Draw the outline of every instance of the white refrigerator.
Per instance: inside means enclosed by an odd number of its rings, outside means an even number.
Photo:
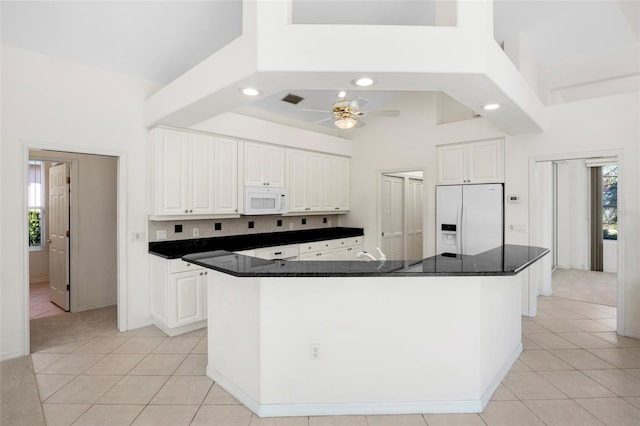
[[[504,230],[503,217],[504,207],[503,184],[480,184],[476,185],[462,185],[436,186],[436,212],[437,234],[436,248],[437,254],[448,253],[453,254],[474,255],[494,248],[503,245],[504,241],[503,234]]]

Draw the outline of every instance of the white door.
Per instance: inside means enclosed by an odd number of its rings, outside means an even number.
[[[69,228],[69,187],[67,181],[68,172],[66,164],[52,166],[49,171],[49,273],[49,285],[50,301],[69,312],[69,291],[68,287],[69,281],[69,238],[68,234]]]
[[[159,134],[160,138],[158,142],[157,150],[158,160],[158,177],[160,190],[158,193],[159,213],[166,215],[179,215],[188,213],[188,190],[189,186],[188,177],[189,158],[188,136],[186,133],[167,129],[162,129]]]
[[[237,213],[238,206],[237,167],[237,144],[236,140],[223,138],[216,138],[215,143],[214,167],[215,171],[215,213],[230,214]]]
[[[389,260],[403,260],[403,218],[404,212],[403,205],[404,179],[399,177],[388,176],[384,175],[382,183],[382,203],[381,201],[382,213],[381,221],[382,225],[381,230],[382,231],[381,248],[383,252]]]
[[[320,211],[322,206],[321,200],[322,190],[322,166],[321,162],[322,158],[321,154],[310,153],[306,153],[306,173],[307,207],[312,211]]]
[[[263,156],[263,145],[246,142],[244,144],[244,186],[262,186],[266,184],[264,173]]]
[[[189,134],[189,157],[188,180],[188,206],[190,214],[209,214],[214,213],[214,169],[211,164],[214,164],[214,139],[212,136],[196,134]]]
[[[285,187],[285,169],[284,165],[285,159],[285,153],[284,148],[268,145],[263,146],[263,168],[265,175],[265,179],[269,186],[274,187]]]
[[[288,186],[288,212],[303,212],[306,210],[305,165],[305,153],[302,151],[292,150],[288,150],[287,154],[288,160]]]
[[[465,182],[466,178],[466,148],[463,146],[451,146],[447,147],[438,147],[438,184],[461,184]]]
[[[321,163],[322,163],[321,178],[322,187],[321,210],[328,211],[334,210],[337,206],[337,202],[336,185],[337,181],[336,170],[336,158],[332,156],[322,156]]]
[[[189,324],[203,319],[203,303],[202,298],[203,296],[202,287],[204,271],[191,271],[171,274],[171,284],[175,306],[174,304],[173,326],[177,327]]]
[[[423,224],[422,215],[423,181],[416,179],[408,179],[407,184],[407,237],[407,260],[416,260],[423,259]]]
[[[350,182],[349,165],[350,159],[339,156],[336,160],[336,201],[338,210],[344,211],[349,210],[349,188]]]
[[[503,241],[503,189],[502,184],[485,184],[481,185],[464,185],[462,192],[463,205],[462,222],[462,253],[466,255],[475,255],[502,245]]]
[[[462,185],[454,185],[450,186],[436,186],[436,254],[447,253],[454,253],[458,254],[462,253],[462,248],[460,240],[463,231],[461,222],[462,214]]]

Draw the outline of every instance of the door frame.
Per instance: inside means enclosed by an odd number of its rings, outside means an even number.
[[[530,199],[528,212],[529,240],[531,245],[536,245],[538,238],[535,218],[537,206],[537,188],[535,176],[535,165],[539,162],[546,162],[604,157],[616,158],[618,167],[618,192],[624,194],[624,149],[615,149],[613,150],[590,151],[560,154],[547,154],[533,155],[529,157],[529,189]],[[616,304],[617,312],[617,334],[626,336],[625,329],[625,292],[626,288],[625,281],[625,246],[626,238],[624,230],[625,224],[625,218],[622,214],[618,219],[619,234],[618,238],[617,269],[617,300]],[[537,303],[538,287],[529,285],[529,293],[530,309],[537,310]],[[625,211],[625,199],[624,195],[618,198],[618,211]]]
[[[53,151],[66,153],[111,156],[117,159],[116,173],[117,177],[117,213],[116,217],[117,225],[117,252],[116,256],[117,270],[117,329],[122,332],[127,331],[128,317],[128,292],[126,247],[127,241],[126,235],[127,223],[127,153],[122,151],[97,147],[91,147],[71,145],[46,143],[34,141],[24,141],[22,145],[22,153],[21,164],[23,177],[19,183],[22,190],[22,209],[25,213],[24,218],[22,235],[28,235],[28,222],[26,213],[28,209],[27,190],[29,151],[34,150]],[[22,301],[17,302],[23,306],[24,354],[28,355],[30,351],[29,285],[29,252],[27,239],[23,237],[20,249],[24,257]],[[73,181],[78,182],[78,168],[77,164],[71,167],[71,204],[70,209],[71,215],[70,232],[72,236],[77,234],[79,217],[77,213],[79,208],[77,185],[73,185]],[[72,265],[70,266],[71,280],[71,306],[74,307],[74,290],[73,277],[77,275],[79,266],[77,260],[78,240],[71,237],[71,247]],[[75,257],[76,263],[72,264]],[[73,162],[78,160],[68,160]]]
[[[422,209],[423,231],[423,257],[426,252],[425,242],[426,240],[425,225],[426,221],[425,215],[427,210],[426,205],[427,200],[425,196],[426,185],[424,185],[425,170],[424,167],[404,167],[402,168],[378,170],[377,177],[377,204],[376,208],[377,216],[377,224],[376,247],[382,247],[382,238],[381,234],[382,230],[382,183],[385,175],[397,175],[405,173],[422,171],[423,175],[423,198]],[[403,256],[407,257],[407,237],[406,233],[407,223],[407,212],[403,205]],[[406,203],[406,185],[403,185],[403,203]],[[405,176],[397,176],[401,178]]]

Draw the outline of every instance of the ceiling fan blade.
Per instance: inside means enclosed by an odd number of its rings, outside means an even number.
[[[329,117],[313,122],[313,124],[321,124],[330,120],[332,120],[332,117]]]
[[[360,128],[366,126],[366,123],[364,121],[360,120],[359,119],[354,127],[355,128]]]
[[[351,101],[350,106],[351,108],[360,109],[366,105],[369,101],[367,99],[360,97],[356,97]]]
[[[314,112],[323,113],[327,114],[331,112],[330,111],[324,110],[312,109],[302,108],[299,110],[303,111]]]
[[[381,111],[376,111],[368,112],[367,115],[373,117],[380,117],[395,118],[399,117],[401,111],[397,110],[379,110]]]

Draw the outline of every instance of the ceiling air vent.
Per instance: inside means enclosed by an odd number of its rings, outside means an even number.
[[[305,99],[301,97],[290,93],[283,98],[282,97],[282,101],[296,105]]]

